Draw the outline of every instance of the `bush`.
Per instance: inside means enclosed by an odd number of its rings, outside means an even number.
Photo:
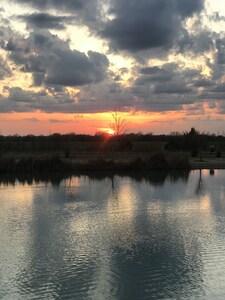
[[[5,173],[11,171],[9,172],[14,172],[16,167],[16,162],[14,158],[1,158],[0,161],[0,173]]]
[[[221,151],[217,151],[216,153],[216,157],[219,158],[221,157]]]
[[[152,155],[151,156],[147,162],[147,165],[149,169],[153,169],[162,170],[168,169],[169,166],[168,165],[167,159],[166,159],[164,154],[162,153],[156,153]]]
[[[64,154],[65,158],[69,158],[70,156],[70,151],[67,147],[65,150],[64,148]]]
[[[191,156],[193,157],[197,157],[198,155],[198,150],[197,149],[193,149],[191,152]]]
[[[168,164],[170,169],[190,169],[190,166],[188,156],[186,153],[177,153],[175,154],[171,154],[168,158]]]

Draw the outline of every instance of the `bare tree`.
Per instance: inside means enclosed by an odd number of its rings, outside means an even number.
[[[114,134],[118,136],[118,135],[122,134],[125,128],[126,119],[125,118],[124,114],[119,113],[121,112],[116,111],[112,113],[112,122],[110,123],[110,127],[114,132]]]

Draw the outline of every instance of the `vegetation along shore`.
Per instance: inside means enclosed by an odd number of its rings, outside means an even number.
[[[0,173],[29,173],[58,172],[99,171],[122,170],[120,171],[164,170],[183,169],[183,170],[207,168],[225,168],[225,137],[221,135],[215,135],[200,133],[193,128],[189,132],[183,133],[171,133],[170,135],[136,134],[123,134],[116,136],[110,136],[106,134],[96,134],[95,136],[70,134],[53,134],[49,136],[20,136],[16,135],[12,136],[0,136]]]

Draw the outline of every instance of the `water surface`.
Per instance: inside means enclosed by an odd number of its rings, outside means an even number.
[[[214,176],[210,175],[208,169],[189,173],[168,175],[156,172],[143,175],[125,176],[76,176],[62,180],[48,181],[4,178],[0,186],[0,299],[130,299],[224,299],[225,295],[225,175],[225,170],[215,171]]]

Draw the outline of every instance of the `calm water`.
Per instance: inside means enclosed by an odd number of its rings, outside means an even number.
[[[0,186],[0,299],[94,299],[98,300],[115,299],[225,299],[225,171],[215,171],[214,176],[210,175],[208,169],[185,174],[169,176],[159,173],[153,173],[143,177],[138,175],[133,177],[119,176],[110,177],[84,176],[50,182],[19,180],[5,179]]]

